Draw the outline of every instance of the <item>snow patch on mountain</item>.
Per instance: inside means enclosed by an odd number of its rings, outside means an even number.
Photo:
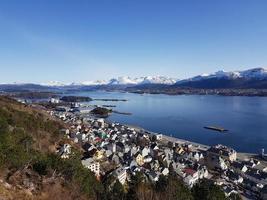
[[[108,81],[104,80],[99,80],[95,81],[85,81],[80,83],[76,83],[76,85],[81,85],[88,86],[93,85],[91,86],[100,85],[104,85],[108,84]]]
[[[44,86],[57,87],[61,87],[66,85],[68,85],[61,82],[57,81],[50,81],[46,83],[41,83],[40,85]]]
[[[133,79],[127,76],[123,76],[123,77],[114,78],[110,80],[108,84],[111,85],[123,85],[134,84],[138,84],[138,83],[137,79]]]
[[[176,79],[171,78],[162,76],[157,76],[151,77],[153,76],[146,76],[148,77],[144,77],[142,81],[138,84],[166,84],[170,85],[175,83],[178,80]]]

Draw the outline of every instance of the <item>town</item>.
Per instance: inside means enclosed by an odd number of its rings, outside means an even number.
[[[233,149],[220,144],[211,147],[151,132],[137,127],[127,126],[119,123],[111,122],[103,118],[91,114],[92,107],[75,102],[62,106],[59,99],[51,98],[49,104],[54,104],[53,109],[45,109],[50,115],[63,121],[68,125],[67,129],[61,130],[62,134],[73,142],[63,144],[58,148],[57,152],[62,159],[68,159],[72,152],[72,145],[77,145],[83,149],[84,153],[81,161],[83,166],[91,170],[100,181],[105,177],[112,176],[123,185],[126,185],[131,176],[138,172],[144,173],[149,180],[153,182],[157,182],[160,176],[168,176],[171,170],[175,172],[181,178],[188,188],[192,188],[197,183],[203,179],[208,179],[221,187],[228,198],[232,194],[240,194],[245,199],[267,199],[267,165],[265,160],[266,156],[263,150],[261,155],[253,155],[238,153]]]

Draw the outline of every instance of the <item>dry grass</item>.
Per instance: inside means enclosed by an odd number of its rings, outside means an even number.
[[[0,200],[44,200],[48,199],[59,200],[86,199],[77,191],[81,191],[74,185],[67,184],[61,176],[51,177],[51,175],[45,176],[41,176],[28,167],[26,170],[19,169],[16,171],[11,171],[6,168],[4,169],[0,169]],[[62,128],[65,128],[65,124],[51,117],[46,111],[19,103],[14,100],[7,97],[0,96],[0,109],[4,110],[14,121],[14,127],[9,127],[12,129],[17,126],[24,129],[29,135],[31,135],[34,141],[33,147],[39,151],[44,152],[55,152],[57,144],[61,141],[65,143],[67,139],[58,134],[54,134],[47,130],[52,129],[52,132],[57,131]],[[31,123],[40,122],[42,119],[41,125],[36,129],[32,129]],[[25,185],[25,180],[31,183],[35,189],[33,190],[26,186]],[[47,129],[42,125],[51,123],[51,129]],[[28,118],[34,120],[34,122],[28,120]]]

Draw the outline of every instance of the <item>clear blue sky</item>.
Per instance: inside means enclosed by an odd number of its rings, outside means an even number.
[[[199,74],[213,72],[221,69],[228,70],[235,70],[267,66],[267,1],[253,0],[200,0],[175,0],[171,1],[163,0],[69,0],[31,0],[0,0],[0,82],[43,82],[54,80],[66,82],[105,79],[127,75],[131,76],[158,75],[163,75],[180,78],[184,78]]]

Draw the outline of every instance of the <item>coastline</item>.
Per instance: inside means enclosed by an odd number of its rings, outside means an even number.
[[[193,148],[203,151],[207,151],[211,146],[195,142],[170,136],[162,134],[163,133],[158,133],[150,131],[136,125],[122,124],[124,126],[135,129],[135,130],[147,133],[150,135],[162,135],[162,142],[171,142],[179,144],[188,144],[192,145]],[[243,160],[248,160],[257,156],[259,155],[255,153],[243,152],[237,152],[237,159],[240,160],[245,161]],[[265,162],[267,161],[261,160]]]
[[[127,90],[127,87],[125,91],[131,93],[144,95],[145,94],[155,94],[153,95],[162,94],[173,96],[184,95],[204,95],[202,96],[209,95],[226,96],[230,96],[259,97],[267,97],[267,89],[252,89],[254,88],[247,89],[227,88],[218,88],[210,89],[186,88],[178,88],[174,90],[172,89],[167,89],[163,90],[159,89],[149,89],[151,88],[137,90],[133,89],[132,88]]]
[[[162,134],[163,133],[158,133],[150,131],[138,126],[133,125],[123,124],[123,125],[128,127],[131,128],[135,129],[142,132],[142,131],[147,133],[151,135],[162,135],[162,139],[164,142],[164,140],[168,142],[171,142],[181,144],[190,144],[194,146],[194,147],[202,150],[206,150],[211,147],[208,145],[201,144],[199,143],[186,140],[170,136]]]

